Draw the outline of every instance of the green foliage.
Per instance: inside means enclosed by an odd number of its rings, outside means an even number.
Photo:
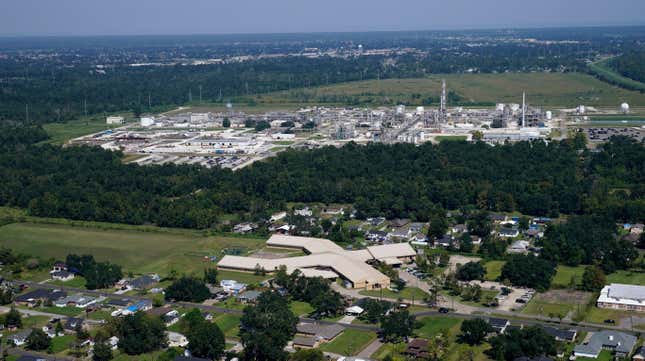
[[[120,266],[107,262],[96,262],[92,255],[84,255],[80,256],[73,254],[69,254],[66,259],[66,263],[69,268],[76,271],[85,278],[86,282],[85,288],[90,289],[94,289],[107,288],[112,286],[123,277],[122,271]]]
[[[121,350],[129,355],[138,355],[154,351],[162,348],[166,346],[165,326],[161,319],[157,317],[151,317],[142,312],[137,312],[134,314],[125,316],[117,321],[116,332],[119,339],[118,345]]]
[[[26,340],[26,348],[31,350],[40,351],[45,350],[49,348],[51,344],[51,340],[43,330],[39,329],[32,329],[31,333],[28,336]]]
[[[483,280],[486,274],[486,270],[483,265],[479,262],[469,262],[459,267],[456,273],[456,278],[462,281]]]
[[[508,280],[515,286],[533,288],[539,291],[543,291],[548,289],[552,279],[556,272],[555,264],[551,261],[536,257],[532,255],[514,255],[506,262],[502,268],[501,279]]]
[[[381,327],[383,339],[387,342],[397,342],[412,335],[414,329],[415,317],[409,314],[408,310],[399,310],[391,312],[387,316],[382,317],[380,327]]]
[[[289,361],[323,361],[325,360],[323,352],[317,349],[301,349],[290,355]]]
[[[9,327],[13,326],[14,327],[21,328],[22,326],[22,318],[20,313],[15,307],[11,307],[10,311],[5,315],[4,320],[4,325],[5,327]]]
[[[533,357],[543,355],[556,355],[556,342],[553,336],[549,335],[544,329],[538,326],[532,326],[520,330],[514,329],[508,330],[505,334],[494,337],[490,340],[491,348],[485,352],[492,358],[496,360],[501,360],[512,361],[521,356]]]
[[[111,346],[104,341],[99,342],[95,342],[93,350],[92,359],[94,361],[110,361],[113,357]]]
[[[207,268],[205,269],[204,270],[204,275],[203,279],[205,283],[212,284],[216,284],[217,282],[217,277],[218,273],[216,268]]]
[[[258,299],[257,305],[253,306],[249,306],[245,308],[240,323],[240,335],[241,341],[244,346],[243,360],[260,360],[265,361],[273,360],[278,361],[287,359],[288,355],[283,349],[292,338],[296,331],[296,325],[298,321],[289,308],[285,298],[274,292],[268,291],[261,294]]]
[[[331,289],[329,281],[319,277],[308,278],[301,275],[300,271],[295,271],[290,274],[286,274],[286,268],[281,267],[276,274],[274,280],[275,284],[286,289],[290,296],[295,300],[310,303],[315,309],[315,317],[335,316],[341,311],[343,306],[342,297],[339,293]]]
[[[448,222],[444,211],[437,212],[432,216],[430,218],[430,223],[428,231],[428,238],[433,239],[441,238],[446,232],[448,228]]]
[[[185,276],[184,276],[174,281],[170,286],[168,286],[165,291],[165,296],[166,300],[186,301],[193,302],[202,302],[210,297],[210,292],[208,288],[201,279]]]
[[[359,317],[359,319],[372,324],[378,323],[388,310],[392,308],[392,304],[389,302],[376,299],[369,298],[365,298],[360,306],[362,307],[364,311]]]
[[[591,265],[593,266],[587,266],[585,269],[582,277],[581,288],[586,291],[596,292],[601,290],[607,282],[606,281],[606,277],[603,271],[599,267]]]
[[[471,345],[471,346],[481,344],[484,340],[487,334],[493,330],[486,320],[479,318],[474,318],[476,319],[465,320],[462,322],[461,329],[461,333],[459,336],[459,341]]]
[[[194,356],[199,357],[216,360],[222,355],[225,347],[225,340],[224,335],[220,328],[214,323],[203,321],[191,327],[187,335],[189,342],[188,348]]]

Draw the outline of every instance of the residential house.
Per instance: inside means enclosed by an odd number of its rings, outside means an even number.
[[[360,316],[364,311],[365,310],[361,307],[357,305],[355,305],[345,309],[345,315],[352,316]]]
[[[504,334],[507,328],[510,324],[509,320],[505,319],[497,318],[489,318],[488,322],[491,327],[496,333],[500,334]]]
[[[630,233],[639,235],[643,233],[645,226],[643,223],[639,223],[632,225],[630,229]]]
[[[18,296],[17,295],[14,301],[18,304],[26,305],[27,306],[32,307],[39,303],[51,303],[67,296],[67,294],[65,291],[55,290],[41,289],[37,289]]]
[[[57,280],[65,282],[69,281],[75,278],[75,274],[68,271],[54,271],[50,273],[51,277],[53,280]]]
[[[261,292],[253,290],[249,291],[246,291],[241,294],[237,295],[236,299],[240,302],[244,304],[254,304],[257,300],[258,298],[261,294]]]
[[[426,339],[416,338],[408,343],[404,352],[405,355],[413,357],[415,359],[426,359],[429,355],[428,340]]]
[[[56,360],[53,358],[45,357],[40,355],[36,356],[32,355],[23,355],[16,359],[16,361],[51,361]]]
[[[66,264],[62,262],[56,262],[53,266],[51,271],[50,272],[50,273],[64,271],[68,271],[68,268]]]
[[[108,339],[108,343],[111,347],[112,350],[116,350],[118,349],[118,345],[119,339],[117,336],[113,336]]]
[[[411,233],[420,233],[425,225],[424,223],[416,222],[412,223],[410,223],[409,229]]]
[[[127,315],[135,313],[139,311],[146,311],[152,308],[153,307],[152,302],[153,301],[147,300],[141,300],[125,308],[112,312],[111,316],[115,317],[121,315]]]
[[[468,231],[468,227],[464,224],[457,224],[451,227],[452,234],[462,234]]]
[[[515,228],[502,228],[498,231],[498,235],[501,237],[508,238],[513,238],[519,236],[519,230]]]
[[[399,219],[397,218],[390,221],[390,225],[395,228],[400,228],[405,226],[409,224],[411,220],[407,219]]]
[[[645,346],[640,346],[633,355],[632,357],[632,361],[645,361]]]
[[[72,307],[85,308],[98,302],[101,301],[101,298],[98,298],[81,294],[71,295],[54,301],[54,305],[57,307]]]
[[[130,305],[132,303],[130,299],[125,298],[123,299],[115,298],[111,298],[107,300],[105,304],[109,306],[116,307],[126,307]]]
[[[294,215],[306,217],[310,217],[313,215],[313,211],[307,206],[306,206],[303,208],[294,210]]]
[[[235,233],[242,234],[246,234],[252,232],[259,227],[256,223],[244,222],[245,223],[240,223],[235,225],[233,228],[233,232]]]
[[[32,331],[31,329],[26,329],[28,330],[23,330],[16,333],[7,337],[7,341],[15,345],[16,346],[21,346],[25,344],[28,336],[30,335]]]
[[[243,283],[238,282],[234,280],[222,280],[220,281],[220,285],[224,290],[224,291],[230,294],[236,295],[244,291],[245,290],[247,285]]]
[[[603,349],[613,352],[616,357],[627,357],[632,351],[636,344],[637,340],[635,336],[621,332],[610,330],[605,330],[594,333],[591,337],[588,342],[575,346],[574,351],[574,355],[577,357],[597,358]]]
[[[502,223],[506,221],[507,219],[506,215],[492,213],[488,215],[489,219],[495,223]]]
[[[132,289],[142,290],[150,288],[160,281],[160,276],[157,274],[151,274],[149,275],[144,275],[136,278],[129,281],[128,284]]]
[[[365,235],[366,240],[379,243],[384,242],[387,238],[387,232],[370,230],[371,231],[366,232]]]
[[[373,218],[367,218],[367,222],[373,227],[376,227],[380,225],[386,221],[387,220],[383,217],[375,217]]]
[[[187,346],[189,342],[187,338],[187,337],[180,333],[176,332],[169,331],[165,331],[168,341],[168,347],[185,347]]]
[[[333,340],[340,334],[345,330],[342,326],[335,324],[325,325],[317,323],[302,322],[297,324],[297,335],[302,336],[314,338],[319,343],[329,342]]]
[[[507,248],[506,252],[510,254],[527,254],[529,249],[530,244],[528,241],[522,240],[516,240]]]
[[[554,327],[546,326],[542,328],[546,331],[546,332],[554,337],[558,341],[563,341],[570,342],[574,342],[578,332],[574,329],[569,330],[556,328]]]
[[[274,223],[283,219],[287,216],[287,212],[285,211],[281,211],[283,212],[278,212],[272,215],[271,216],[269,220],[270,223]]]
[[[63,329],[68,333],[75,333],[78,327],[79,328],[84,329],[86,325],[84,318],[68,317],[63,324]]]
[[[323,209],[322,213],[326,215],[344,215],[344,211],[345,212],[343,207],[327,207]]]
[[[317,348],[320,344],[320,340],[314,337],[308,336],[301,336],[297,335],[293,338],[292,345],[295,348],[303,348],[307,349],[312,348]]]
[[[446,248],[453,247],[457,247],[457,243],[458,243],[454,238],[454,237],[448,234],[445,234],[444,236],[438,239],[436,239],[434,243],[435,247],[441,246],[442,247]]]
[[[406,229],[400,228],[388,233],[387,237],[389,240],[400,241],[407,240],[410,236],[411,234],[409,229]]]

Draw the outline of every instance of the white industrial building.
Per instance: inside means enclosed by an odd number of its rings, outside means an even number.
[[[641,312],[645,312],[645,286],[612,283],[612,284],[605,286],[601,291],[597,301],[597,306],[601,308],[606,308],[624,310]]]
[[[106,119],[106,124],[111,125],[119,125],[124,124],[125,120],[124,121],[124,117],[120,116],[108,116]]]
[[[340,277],[348,282],[352,288],[372,289],[390,286],[390,279],[367,263],[378,261],[393,265],[411,261],[416,255],[414,249],[407,243],[392,244],[369,247],[367,249],[350,251],[344,249],[330,240],[306,237],[299,237],[283,235],[274,235],[266,241],[267,246],[278,248],[299,249],[309,254],[305,256],[273,259],[225,255],[218,264],[217,268],[252,272],[259,268],[263,269],[268,272],[274,272],[282,266],[286,267],[289,273],[298,270],[308,277],[321,277],[331,279]]]

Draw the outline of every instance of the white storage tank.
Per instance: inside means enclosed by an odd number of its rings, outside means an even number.
[[[153,117],[141,117],[140,119],[140,123],[142,127],[148,127],[154,125],[155,122]]]
[[[576,109],[578,114],[585,114],[586,110],[586,109],[585,105],[579,105]]]
[[[625,114],[629,113],[630,108],[628,103],[624,102],[626,103],[622,103],[620,109],[621,107],[621,111]]]
[[[496,110],[498,111],[502,111],[504,110],[505,104],[503,103],[497,103],[496,106]]]
[[[546,111],[546,119],[548,120],[552,120],[552,111]]]
[[[424,108],[423,106],[420,106],[416,107],[416,113],[419,115],[423,115],[424,113]]]

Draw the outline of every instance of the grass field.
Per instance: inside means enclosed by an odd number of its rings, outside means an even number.
[[[620,270],[611,274],[607,275],[607,279],[608,283],[621,283],[639,285],[645,285],[645,272],[631,271]]]
[[[398,103],[403,102],[408,104],[423,105],[421,99],[440,96],[441,79],[446,79],[448,88],[463,97],[463,101],[476,103],[521,102],[521,93],[526,90],[528,103],[549,106],[559,106],[572,107],[581,104],[593,106],[616,106],[624,101],[636,106],[645,104],[645,94],[620,88],[601,81],[590,75],[578,73],[509,73],[507,74],[457,74],[433,75],[426,78],[373,80],[344,83],[313,88],[277,92],[255,97],[258,103],[265,107],[275,104],[290,104],[299,103],[299,99],[310,99],[312,104],[323,96],[341,95],[354,97],[359,103],[375,105]]]
[[[314,311],[314,309],[310,304],[306,302],[296,301],[292,301],[289,306],[294,315],[298,316],[307,315]]]
[[[352,329],[346,329],[343,333],[330,342],[323,345],[319,348],[323,351],[331,352],[344,355],[356,355],[377,337],[375,332]]]
[[[388,289],[377,290],[363,291],[358,292],[362,295],[370,296],[375,297],[380,297],[392,299],[398,299],[400,298],[408,300],[415,300],[422,301],[428,294],[422,290],[418,288],[414,287],[406,287],[400,292],[395,292]]]
[[[53,280],[48,283],[50,284],[60,286],[70,287],[77,288],[85,288],[85,286],[87,282],[84,277],[78,276],[77,276],[72,279],[68,281]]]
[[[157,272],[164,275],[173,269],[181,273],[200,273],[204,267],[214,267],[213,263],[203,261],[203,257],[209,255],[221,256],[221,251],[225,248],[237,248],[248,250],[260,247],[263,243],[262,239],[214,236],[208,237],[194,233],[177,234],[168,232],[145,232],[130,230],[104,229],[53,224],[21,223],[14,223],[0,227],[0,245],[18,252],[41,257],[64,259],[68,253],[91,254],[101,261],[110,261],[121,265],[126,272],[142,273]]]
[[[645,91],[645,84],[641,82],[624,76],[616,72],[612,69],[607,64],[610,59],[606,59],[599,62],[589,64],[588,66],[590,70],[602,79],[620,84],[625,87],[629,89],[636,89],[641,91]]]
[[[581,357],[576,358],[577,361],[610,361],[614,360],[613,356],[611,352],[607,350],[603,350],[598,356],[597,358],[593,358]]]
[[[434,316],[429,317],[425,317],[418,320],[422,325],[421,327],[415,330],[415,334],[419,337],[425,338],[429,338],[435,336],[439,333],[446,332],[454,332],[458,328],[461,323],[460,319],[450,317]]]
[[[71,343],[76,339],[75,335],[63,335],[65,336],[55,337],[51,340],[51,349],[54,354],[59,353],[69,348]]]
[[[54,144],[62,144],[71,139],[109,129],[120,127],[122,125],[107,125],[104,117],[94,117],[87,120],[75,120],[62,123],[48,123],[43,125],[43,127],[50,137],[46,142]]]
[[[585,316],[583,320],[587,322],[603,324],[605,320],[611,319],[619,323],[620,320],[628,318],[634,315],[634,313],[624,311],[608,309],[601,308],[595,307],[590,307]]]
[[[234,338],[238,336],[239,329],[239,325],[241,317],[240,315],[227,314],[223,314],[216,317],[214,321],[222,331],[226,337]]]
[[[553,303],[549,303],[544,301],[538,300],[534,298],[525,307],[522,312],[527,314],[538,315],[552,316],[557,318],[560,317],[564,318],[574,307],[569,304]]]
[[[576,285],[579,285],[582,279],[582,275],[584,272],[585,267],[581,266],[573,267],[560,265],[557,267],[557,271],[551,283],[551,287],[558,288],[565,288],[569,286],[572,278],[576,278]]]
[[[497,280],[497,278],[501,276],[501,270],[505,263],[505,261],[489,261],[484,265],[486,270],[485,280],[493,281]]]

